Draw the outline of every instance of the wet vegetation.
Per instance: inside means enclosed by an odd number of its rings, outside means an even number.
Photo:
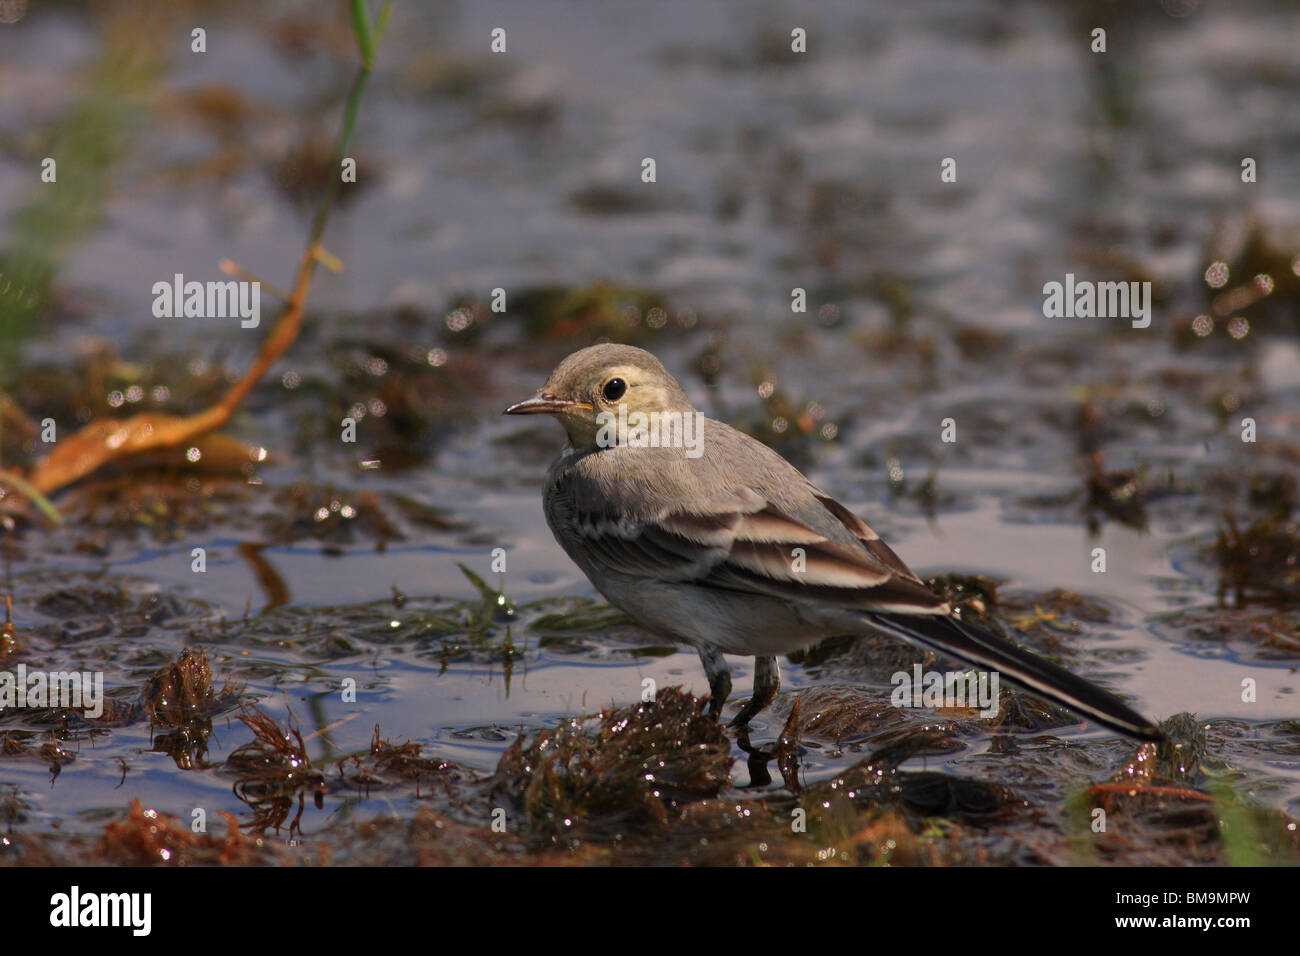
[[[235,5],[271,81],[246,88],[158,57],[129,9],[78,13],[94,53],[83,72],[54,70],[3,47],[0,86],[31,69],[65,99],[35,135],[29,114],[0,105],[0,173],[60,154],[58,187],[25,188],[0,218],[0,552],[4,559],[0,668],[102,673],[103,713],[49,705],[0,710],[0,863],[143,865],[405,864],[1054,865],[1298,864],[1300,725],[1290,701],[1300,660],[1300,223],[1282,200],[1297,172],[1274,164],[1253,194],[1227,190],[1203,202],[1205,167],[1237,176],[1237,148],[1208,148],[1144,86],[1184,82],[1200,64],[1120,81],[1088,65],[1087,155],[1053,153],[1024,178],[1052,183],[1052,199],[1025,196],[989,166],[941,194],[898,171],[926,165],[953,110],[887,91],[870,127],[892,144],[876,177],[849,175],[872,150],[856,101],[810,85],[816,66],[784,63],[784,35],[757,24],[739,40],[647,37],[636,62],[677,76],[687,103],[720,81],[758,89],[758,71],[790,95],[668,124],[659,193],[586,151],[622,134],[582,106],[599,91],[566,88],[478,50],[449,18],[394,8],[403,30],[308,17]],[[890,704],[896,672],[962,670],[888,638],[831,639],[782,659],[783,693],[747,734],[708,720],[696,661],[602,603],[548,540],[536,498],[559,435],[499,417],[572,349],[608,338],[654,349],[706,411],[768,442],[864,517],[962,613],[999,635],[1144,703],[1170,737],[1160,745],[1127,742],[1006,686],[992,720],[969,708],[911,709]],[[292,273],[257,330],[157,324],[139,290],[176,270],[104,205],[129,202],[170,225],[173,205],[205,224],[190,253],[232,278],[273,268],[225,257],[247,247]],[[1153,283],[1154,325],[1042,326],[1039,287],[1067,271]],[[1269,77],[1290,67],[1259,25],[1257,71],[1207,73],[1217,141],[1250,141],[1253,127],[1220,105],[1246,82],[1266,104],[1292,101]],[[995,83],[1004,31],[1043,30],[1008,17],[946,25],[947,42],[982,50],[971,84]],[[892,32],[867,21],[837,29],[864,83]],[[1142,12],[1115,10],[1107,27],[1155,45],[1167,27]],[[1136,135],[1168,180],[1125,171],[1116,143]],[[1019,104],[997,108],[1009,143],[1027,156]],[[1163,190],[1151,216],[1128,215],[1133,196]],[[345,149],[362,171],[355,185],[334,176]],[[149,264],[102,255],[105,236]],[[807,311],[790,310],[792,286],[806,291]]]

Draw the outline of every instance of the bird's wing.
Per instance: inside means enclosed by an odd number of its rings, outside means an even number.
[[[636,520],[605,514],[577,513],[568,528],[582,539],[586,552],[608,568],[631,575],[765,595],[818,602],[841,609],[903,613],[949,613],[945,602],[930,591],[860,519],[819,491],[812,506],[825,513],[798,517],[751,488],[712,497],[706,506],[691,511],[673,510]],[[839,534],[821,533],[814,524]]]

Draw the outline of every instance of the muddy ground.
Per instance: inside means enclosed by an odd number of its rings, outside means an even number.
[[[360,177],[342,188],[323,242],[343,268],[314,278],[300,337],[221,431],[230,441],[112,464],[50,495],[61,525],[6,487],[0,671],[98,671],[107,692],[102,715],[44,706],[0,710],[0,864],[1293,864],[1300,861],[1300,437],[1300,134],[1292,7],[1281,3],[1174,16],[1160,8],[938,3],[894,6],[673,4],[544,17],[529,4],[396,5],[352,140]],[[268,332],[230,319],[155,319],[151,286],[176,274],[218,280],[223,258],[287,287],[324,183],[357,56],[348,22],[296,4],[43,5],[0,31],[0,275],[29,277],[3,304],[3,468],[24,473],[47,455],[46,418],[61,438],[102,417],[201,411],[245,371]],[[768,442],[865,519],[931,584],[998,632],[1109,687],[1161,721],[1170,741],[1140,746],[1005,688],[997,715],[891,707],[892,674],[944,663],[887,639],[832,640],[783,660],[783,693],[742,738],[702,716],[706,685],[695,655],[642,631],[605,604],[553,542],[541,516],[540,479],[562,438],[552,423],[500,417],[572,349],[608,338],[653,349],[701,408]],[[1044,317],[1042,285],[1066,277],[1151,282],[1153,322]],[[731,714],[748,694],[753,662],[737,658]],[[39,182],[40,157],[61,158],[58,184]],[[809,53],[789,53],[789,25],[808,29]],[[1087,51],[1093,27],[1108,29],[1110,54]],[[489,31],[506,23],[508,53],[490,53]],[[190,28],[203,20],[208,52],[190,53]],[[957,157],[957,182],[940,182],[941,158]],[[657,182],[640,182],[642,157],[657,159]],[[1242,183],[1242,157],[1258,160],[1258,181]]]

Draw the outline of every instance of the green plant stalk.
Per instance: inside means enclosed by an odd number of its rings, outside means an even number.
[[[13,235],[0,257],[0,372],[7,376],[17,363],[18,345],[35,327],[35,319],[48,307],[51,290],[66,250],[94,228],[111,188],[114,171],[130,150],[134,131],[143,112],[143,101],[159,73],[155,48],[115,14],[101,25],[105,36],[103,54],[90,70],[81,97],[63,119],[44,151],[56,161],[57,180],[53,183],[37,182],[30,201],[15,214]]]
[[[57,525],[63,524],[63,519],[60,513],[46,496],[21,477],[11,472],[0,471],[0,483],[9,485],[36,505],[43,514],[53,523]]]
[[[1224,852],[1225,864],[1229,866],[1259,866],[1268,865],[1276,862],[1268,852],[1266,837],[1252,811],[1251,805],[1245,801],[1235,787],[1228,783],[1211,786],[1208,791],[1222,801],[1219,807],[1217,825]]]
[[[372,32],[369,20],[365,12],[363,0],[352,0],[352,18],[362,62],[350,90],[344,114],[344,118],[333,160],[334,175],[330,177],[326,192],[314,217],[308,245],[316,245],[322,237],[329,213],[336,198],[341,180],[338,174],[355,127],[360,104],[368,84],[378,42],[386,25],[392,0],[386,0],[379,17],[380,27],[377,38]]]
[[[365,8],[364,0],[351,0],[350,8],[353,27],[359,49],[365,69],[372,68],[374,60],[374,42],[368,13]]]

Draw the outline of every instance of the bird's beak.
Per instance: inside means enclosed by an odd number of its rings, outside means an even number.
[[[514,404],[504,410],[504,414],[562,413],[575,408],[592,408],[589,404],[566,400],[547,393],[542,393],[534,397]]]

